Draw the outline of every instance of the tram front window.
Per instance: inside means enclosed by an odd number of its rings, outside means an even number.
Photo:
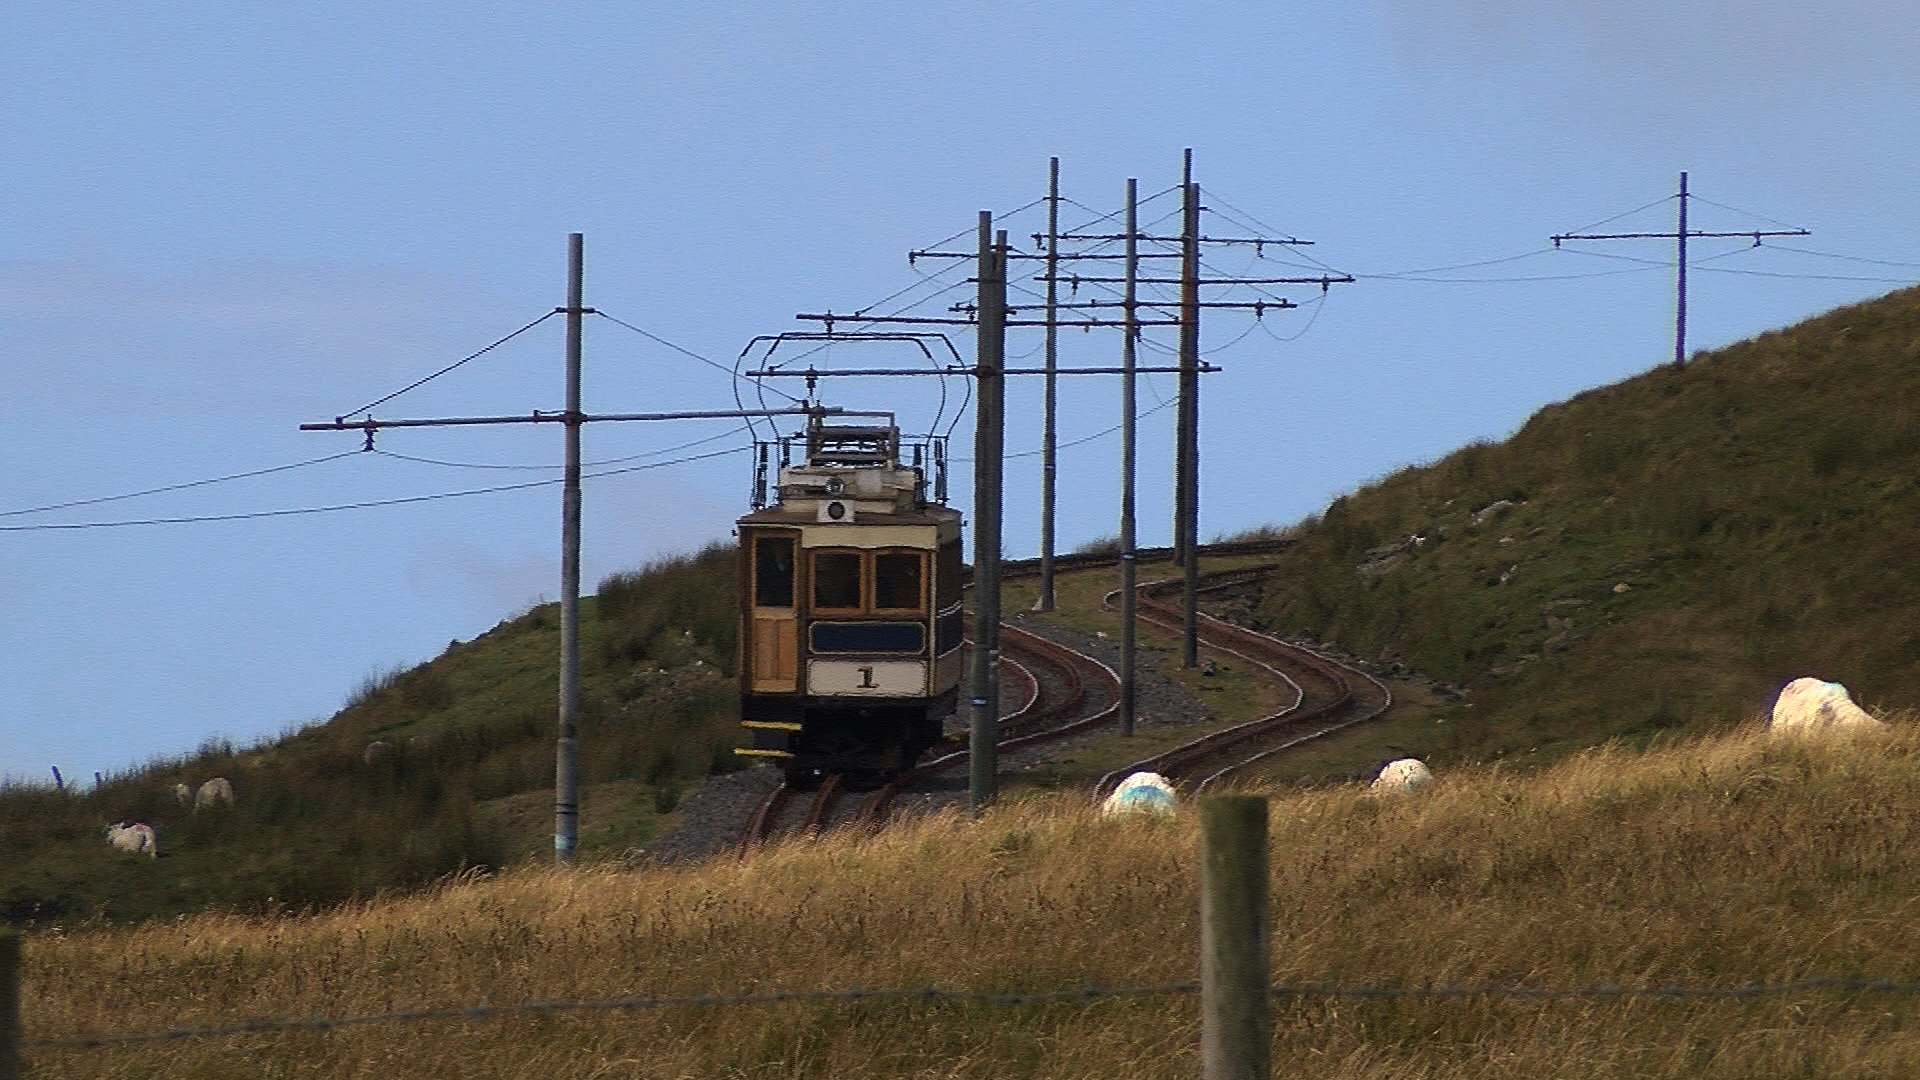
[[[895,552],[875,554],[874,605],[875,610],[902,611],[922,611],[922,576],[923,558],[919,553]]]
[[[815,552],[813,559],[813,605],[815,609],[859,610],[862,603],[861,574],[861,555],[856,552]]]

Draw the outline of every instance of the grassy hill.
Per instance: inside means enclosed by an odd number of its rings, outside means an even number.
[[[1920,562],[1909,554],[1920,538],[1920,290],[1906,290],[1546,407],[1506,442],[1477,444],[1366,486],[1290,530],[1299,538],[1251,613],[1259,624],[1414,668],[1471,691],[1464,699],[1413,692],[1417,707],[1331,751],[1304,754],[1288,783],[1376,758],[1380,744],[1447,763],[1523,755],[1542,762],[1615,737],[1643,743],[1667,731],[1714,728],[1758,712],[1782,683],[1805,673],[1845,682],[1869,706],[1920,702]],[[84,793],[0,788],[0,923],[143,919],[208,909],[296,911],[423,885],[465,868],[505,866],[550,853],[558,611],[536,608],[415,668],[372,675],[332,719],[257,748],[210,745],[186,760],[153,763]],[[606,580],[582,606],[582,858],[607,858],[649,842],[690,784],[733,765],[734,550],[724,544]],[[101,826],[140,817],[161,827],[164,874],[104,855]],[[171,786],[220,774],[234,780],[239,806],[196,816],[172,802]],[[1086,621],[1111,580],[1063,585],[1063,596],[1091,598],[1059,618]],[[370,763],[364,752],[377,739],[392,749]]]
[[[216,741],[184,760],[155,762],[81,793],[22,786],[0,789],[0,924],[144,919],[212,908],[296,911],[423,885],[464,868],[501,866],[551,850],[558,645],[557,606],[545,604],[419,666],[370,675],[335,717],[261,746],[238,748]],[[730,543],[608,579],[581,605],[581,731],[582,855],[592,859],[644,844],[662,827],[681,792],[711,771],[735,768],[734,626],[728,602],[734,591],[735,553]],[[156,868],[130,858],[103,858],[102,825],[122,819],[147,819],[159,829],[163,856]],[[196,813],[174,802],[172,787],[226,775],[237,792],[237,806]],[[368,746],[378,740],[388,746],[369,760]]]
[[[1640,738],[1676,728],[1706,728],[1759,711],[1790,678],[1810,673],[1845,683],[1864,703],[1905,704],[1920,698],[1920,424],[1920,290],[1908,289],[1639,376],[1542,409],[1505,442],[1473,444],[1429,465],[1404,469],[1349,495],[1294,529],[1299,539],[1257,610],[1264,626],[1337,643],[1363,656],[1395,659],[1473,691],[1415,751],[1458,756],[1535,752],[1549,756],[1618,736]]]
[[[26,1063],[44,1076],[519,1078],[920,1077],[948,1080],[1155,1080],[1199,1074],[1197,996],[1162,992],[1007,1001],[926,996],[808,997],[810,991],[925,987],[981,995],[1191,984],[1197,977],[1196,816],[1110,822],[1065,793],[858,834],[785,843],[752,859],[634,873],[614,866],[513,871],[299,919],[216,915],[27,939],[24,993],[26,1038],[225,1026],[250,1018],[368,1017],[400,1010],[449,1010],[437,1019],[79,1049],[30,1049]],[[1920,888],[1920,725],[1909,712],[1878,734],[1835,740],[1781,738],[1757,730],[1580,753],[1544,769],[1461,768],[1413,798],[1373,798],[1356,785],[1279,795],[1268,803],[1273,982],[1311,990],[1274,1000],[1274,1076],[1352,1080],[1393,1076],[1445,1080],[1768,1080],[1910,1076],[1920,1042],[1910,994],[1812,988],[1742,996],[1364,994],[1364,988],[1734,988],[1828,977],[1911,983],[1920,926],[1910,915]],[[468,1019],[468,1006],[790,993],[791,1000],[576,1009]]]

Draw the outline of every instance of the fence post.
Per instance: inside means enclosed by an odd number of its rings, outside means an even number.
[[[19,1080],[22,1076],[19,1051],[22,1034],[19,987],[21,960],[21,938],[17,931],[0,928],[0,1080]]]
[[[1267,803],[1256,796],[1217,796],[1202,799],[1201,941],[1202,1080],[1267,1080],[1270,1076],[1271,1011],[1268,999],[1269,961],[1267,901]]]

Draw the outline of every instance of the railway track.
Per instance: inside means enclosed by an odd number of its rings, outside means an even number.
[[[1197,634],[1210,652],[1238,657],[1294,691],[1294,702],[1274,713],[1206,735],[1111,771],[1096,784],[1094,798],[1104,798],[1128,775],[1137,771],[1158,772],[1194,795],[1228,782],[1252,767],[1288,749],[1383,715],[1392,705],[1391,691],[1380,680],[1315,652],[1201,613],[1198,619]],[[1177,635],[1184,630],[1184,612],[1166,598],[1185,584],[1177,579],[1138,586],[1140,619]],[[1201,591],[1218,591],[1239,587],[1274,569],[1270,564],[1203,574]],[[1110,608],[1117,589],[1104,601]]]
[[[996,753],[1074,734],[1111,721],[1117,713],[1118,676],[1102,662],[1009,624],[1002,628],[1002,679],[1024,687],[1018,705],[1001,715]],[[895,798],[932,776],[962,767],[971,759],[969,750],[956,746],[921,763],[912,770],[859,799],[851,799],[839,776],[829,776],[810,795],[783,784],[762,800],[743,833],[739,847],[743,853],[781,837],[810,835],[850,826],[878,828]]]
[[[1201,613],[1198,636],[1211,654],[1236,657],[1292,691],[1292,703],[1269,715],[1213,732],[1111,771],[1096,784],[1095,798],[1103,798],[1126,776],[1135,771],[1160,772],[1192,795],[1209,790],[1286,750],[1384,714],[1392,703],[1391,691],[1377,678],[1309,650]],[[995,752],[1005,752],[1097,728],[1118,718],[1119,679],[1112,669],[1099,661],[1012,624],[1002,624],[1002,684],[1019,703],[1002,714]],[[873,792],[849,793],[837,777],[829,777],[811,794],[782,786],[768,795],[741,836],[742,852],[781,837],[815,834],[851,826],[878,828],[895,798],[933,776],[965,766],[971,755],[952,739],[949,748]],[[1177,597],[1185,582],[1178,578],[1138,585],[1140,620],[1174,634],[1182,633],[1184,616]],[[1203,574],[1199,591],[1207,594],[1246,586],[1276,568],[1269,563]],[[1279,550],[1284,541],[1243,545],[1211,545],[1208,554],[1242,554]],[[1111,556],[1083,556],[1085,566],[1113,565]],[[1105,598],[1111,608],[1117,589]]]

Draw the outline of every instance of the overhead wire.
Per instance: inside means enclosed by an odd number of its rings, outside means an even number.
[[[560,312],[556,310],[548,312],[492,343],[396,391],[354,409],[337,414],[342,417],[362,414],[379,405],[389,401],[444,375],[508,342],[539,325]]]
[[[151,495],[183,490],[236,480],[268,475],[330,462],[362,452],[354,449],[299,462],[183,483],[167,485],[123,494],[68,501],[0,512],[0,518],[106,503]]]
[[[554,477],[519,483],[430,494],[276,510],[126,520],[26,525],[0,525],[0,532],[65,531],[171,524],[185,524],[267,519],[376,508],[530,489],[564,483],[564,477]],[[739,446],[667,461],[655,462],[587,474],[583,479],[593,479],[673,466],[745,452],[749,447]]]

